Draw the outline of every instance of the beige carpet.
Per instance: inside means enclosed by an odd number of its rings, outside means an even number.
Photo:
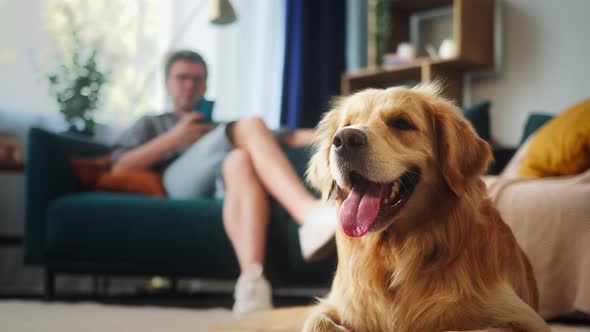
[[[178,332],[188,331],[193,332],[210,331],[207,327],[213,324],[225,322],[232,318],[231,313],[225,309],[211,309],[205,310],[169,308],[142,306],[135,307],[127,306],[104,305],[93,303],[81,303],[73,304],[56,302],[50,303],[31,301],[0,301],[0,331],[23,332],[91,332],[122,331],[159,332],[163,331]],[[552,331],[557,332],[590,332],[590,327],[553,326]]]
[[[211,324],[223,322],[232,319],[231,311],[225,309],[190,309],[168,308],[145,306],[126,306],[104,305],[89,302],[75,303],[77,304],[57,302],[49,303],[30,301],[0,301],[0,331],[25,332],[102,332],[120,331],[159,332],[165,331],[190,332],[210,331],[207,327]]]

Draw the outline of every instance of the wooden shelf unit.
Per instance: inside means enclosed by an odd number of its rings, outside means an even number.
[[[367,69],[343,74],[341,86],[343,96],[367,88],[382,88],[414,82],[430,82],[441,79],[445,85],[443,92],[445,96],[454,100],[461,106],[462,100],[462,78],[465,71],[484,68],[493,66],[494,0],[391,0],[391,30],[388,42],[388,52],[394,52],[400,42],[409,42],[409,23],[411,15],[417,12],[451,6],[453,11],[453,38],[457,49],[455,59],[435,60],[427,58],[420,58],[411,63],[390,68],[380,69]]]

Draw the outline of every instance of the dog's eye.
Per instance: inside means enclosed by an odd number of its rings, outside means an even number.
[[[392,128],[395,128],[401,130],[414,130],[416,129],[414,125],[410,122],[404,118],[399,117],[397,118],[393,118],[387,121],[387,125]]]

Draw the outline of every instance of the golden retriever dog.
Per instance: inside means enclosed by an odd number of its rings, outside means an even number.
[[[538,300],[536,284],[530,264],[511,232],[486,194],[486,187],[480,179],[492,158],[488,143],[480,139],[455,105],[440,96],[438,85],[422,85],[411,89],[397,87],[384,90],[369,89],[338,100],[320,123],[316,135],[316,151],[309,164],[308,179],[326,198],[331,197],[338,201],[340,226],[336,234],[338,265],[330,294],[311,310],[303,326],[303,331],[460,331],[489,329],[495,331],[549,331],[548,326],[535,311]]]

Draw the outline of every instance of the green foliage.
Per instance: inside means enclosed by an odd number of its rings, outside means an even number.
[[[375,32],[377,40],[376,46],[376,50],[375,57],[376,55],[375,63],[380,66],[383,62],[383,57],[387,52],[387,45],[390,31],[391,27],[390,20],[390,0],[377,0],[375,8],[376,19],[375,28]]]
[[[50,91],[54,95],[59,106],[59,110],[68,124],[70,131],[86,134],[92,134],[95,126],[94,113],[97,109],[101,90],[108,78],[108,73],[103,72],[96,62],[100,52],[100,43],[95,43],[91,47],[87,47],[80,38],[74,15],[67,7],[63,11],[67,19],[67,25],[72,42],[72,48],[70,56],[62,54],[59,57],[61,63],[56,71],[46,75],[50,85]]]

